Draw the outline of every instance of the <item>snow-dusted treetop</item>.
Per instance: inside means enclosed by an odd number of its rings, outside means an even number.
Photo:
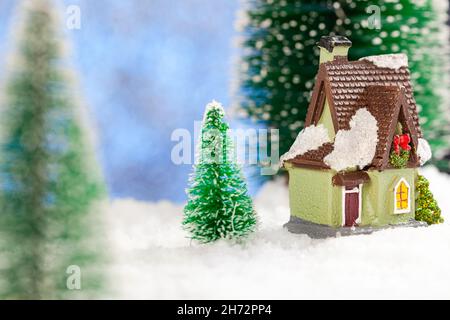
[[[211,102],[207,104],[206,108],[206,112],[216,109],[217,110],[224,112],[224,111],[223,107],[221,103],[216,101],[217,100],[212,100]]]
[[[334,150],[324,158],[324,162],[334,170],[339,171],[350,168],[357,167],[360,169],[370,164],[374,158],[378,141],[378,127],[376,119],[373,116],[366,108],[360,108],[352,118],[350,122],[350,130],[340,130],[337,132],[334,144]]]
[[[212,100],[211,102],[207,104],[205,109],[203,121],[205,120],[207,115],[210,111],[215,110],[219,111],[222,115],[225,115],[225,112],[223,107],[221,103],[216,101],[217,100]]]
[[[380,55],[364,57],[358,60],[362,61],[363,60],[371,62],[378,67],[382,68],[386,68],[398,70],[402,67],[407,67],[408,65],[408,58],[406,54],[387,54],[383,55]]]
[[[419,137],[418,144],[417,154],[419,158],[420,164],[422,166],[429,160],[430,160],[432,156],[432,152],[429,144],[426,139],[420,138]]]
[[[295,141],[288,152],[283,155],[280,159],[280,166],[282,166],[285,161],[292,159],[309,151],[318,149],[322,145],[331,141],[329,137],[327,129],[321,124],[317,126],[312,125],[305,128],[299,133]]]

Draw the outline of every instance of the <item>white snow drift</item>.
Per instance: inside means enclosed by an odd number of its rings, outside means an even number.
[[[361,108],[355,113],[350,122],[350,130],[340,130],[337,132],[334,144],[334,150],[324,158],[324,162],[334,170],[339,171],[354,167],[362,168],[371,163],[375,155],[377,143],[378,143],[378,128],[376,119],[372,115],[366,108]]]
[[[370,56],[359,59],[360,61],[363,60],[371,62],[378,67],[382,68],[386,68],[398,70],[402,67],[407,67],[408,65],[408,58],[406,54],[386,54],[384,55]]]
[[[255,199],[255,206],[260,218],[260,229],[245,246],[232,245],[226,242],[203,245],[192,243],[181,228],[183,206],[167,202],[145,203],[132,200],[117,200],[113,202],[109,214],[109,229],[113,263],[111,278],[115,287],[113,292],[105,292],[105,298],[150,299],[362,299],[370,298],[377,299],[450,299],[450,222],[450,199],[447,194],[450,187],[450,177],[440,173],[434,168],[420,169],[430,181],[430,185],[447,220],[444,224],[415,229],[394,229],[382,231],[373,234],[323,240],[311,240],[308,236],[291,234],[282,228],[289,218],[288,189],[283,179],[266,184]]]
[[[288,152],[283,155],[280,159],[280,166],[282,166],[285,161],[292,159],[309,151],[318,149],[322,145],[331,141],[329,137],[328,132],[324,125],[321,124],[316,126],[312,125],[305,128],[299,133],[295,141]]]
[[[418,141],[418,145],[417,154],[419,157],[420,164],[421,166],[431,159],[432,155],[431,147],[430,146],[427,140],[423,139],[424,138],[419,138]]]

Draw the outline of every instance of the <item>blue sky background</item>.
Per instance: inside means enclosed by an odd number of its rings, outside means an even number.
[[[128,197],[154,201],[164,199],[183,201],[188,175],[191,170],[189,165],[175,166],[170,160],[170,152],[175,143],[170,140],[171,132],[178,127],[193,130],[193,121],[202,119],[204,105],[214,98],[226,106],[230,105],[230,81],[233,75],[233,56],[235,52],[232,42],[235,35],[234,22],[239,0],[77,0],[55,0],[64,5],[77,5],[81,7],[82,29],[69,32],[73,47],[73,60],[80,78],[84,97],[93,115],[92,122],[96,128],[99,142],[97,152],[112,197]],[[9,48],[8,36],[14,26],[12,15],[19,0],[0,0],[0,72]]]

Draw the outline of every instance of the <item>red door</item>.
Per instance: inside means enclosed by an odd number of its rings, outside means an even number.
[[[357,224],[357,220],[359,216],[359,190],[356,186],[356,188],[349,188],[346,190],[345,197],[345,226],[347,227],[351,227]]]

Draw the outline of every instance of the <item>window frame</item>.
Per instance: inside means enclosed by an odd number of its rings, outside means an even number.
[[[394,199],[394,214],[399,214],[410,213],[411,211],[411,189],[410,185],[405,178],[402,177],[397,183],[395,186],[393,195]],[[405,184],[408,189],[407,196],[407,208],[405,209],[398,209],[397,206],[397,191],[403,181],[404,185]]]

